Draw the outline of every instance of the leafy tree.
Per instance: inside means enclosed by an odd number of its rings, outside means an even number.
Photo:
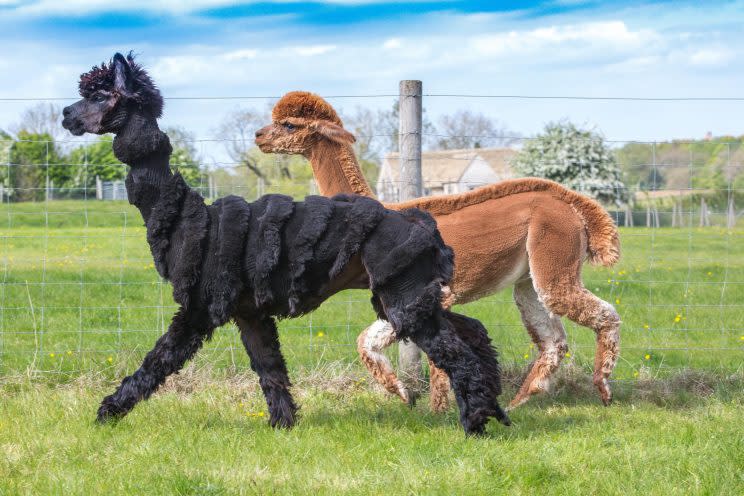
[[[205,173],[200,165],[197,151],[195,145],[195,139],[193,133],[179,127],[171,127],[164,130],[169,137],[173,150],[170,160],[172,167],[180,173],[189,185],[195,187],[200,186],[204,183]]]
[[[75,170],[75,183],[80,193],[84,187],[89,191],[96,189],[96,176],[104,181],[124,180],[126,173],[126,166],[115,157],[112,147],[113,135],[103,135],[93,142],[77,147],[70,152],[68,161]]]
[[[556,181],[567,187],[588,195],[606,204],[613,204],[619,206],[628,202],[630,198],[627,188],[621,179],[621,171],[617,164],[615,156],[599,133],[580,129],[570,122],[548,123],[543,132],[533,140],[528,141],[514,159],[512,164],[518,172],[526,176],[538,176]]]
[[[17,133],[16,138],[10,149],[10,166],[4,177],[9,189],[8,193],[12,194],[14,201],[36,201],[44,199],[44,189],[47,177],[57,187],[65,187],[70,184],[72,175],[71,169],[61,155],[51,135],[47,134],[37,134],[22,130]]]

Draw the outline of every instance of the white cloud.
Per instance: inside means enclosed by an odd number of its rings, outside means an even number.
[[[645,71],[657,67],[663,60],[662,58],[656,55],[650,55],[648,56],[632,57],[617,63],[610,64],[604,68],[607,72],[620,73],[635,73]]]
[[[258,55],[259,51],[256,49],[241,49],[222,54],[221,57],[225,60],[230,61],[234,61],[246,59],[253,59]]]
[[[724,64],[730,61],[734,56],[733,52],[727,49],[714,49],[710,48],[708,49],[699,49],[690,54],[689,59],[689,64],[696,66],[716,66]]]
[[[333,51],[337,48],[335,45],[310,45],[306,46],[300,46],[292,47],[291,51],[298,55],[306,57],[310,56],[314,56],[326,54]]]
[[[560,55],[554,51],[560,46],[570,44],[584,47],[593,51],[610,47],[623,51],[627,51],[639,48],[658,39],[658,34],[650,30],[643,30],[631,31],[623,21],[609,21],[567,25],[557,25],[524,31],[514,31],[474,36],[470,43],[472,48],[482,55],[507,55],[511,56],[521,53],[532,53],[541,52],[553,55]]]
[[[400,38],[390,38],[383,43],[383,48],[390,50],[395,49],[401,47],[402,43]]]

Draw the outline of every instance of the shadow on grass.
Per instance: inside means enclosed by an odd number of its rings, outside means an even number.
[[[744,371],[727,374],[695,369],[682,369],[664,378],[644,377],[632,380],[611,381],[613,396],[613,403],[611,407],[649,403],[662,408],[679,409],[699,406],[705,398],[714,398],[724,401],[744,401]],[[601,405],[599,396],[592,382],[592,377],[583,369],[570,365],[562,368],[556,373],[550,393],[535,396],[519,409],[542,408],[559,405],[568,406],[591,405]],[[526,374],[526,370],[511,368],[503,372],[504,398],[513,397]]]

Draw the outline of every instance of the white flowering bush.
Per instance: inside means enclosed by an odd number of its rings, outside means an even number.
[[[512,161],[512,165],[517,172],[524,176],[540,177],[553,180],[569,188],[587,195],[606,205],[622,206],[628,203],[630,196],[626,187],[622,180],[622,174],[613,152],[607,145],[599,133],[580,129],[570,122],[548,123],[543,132],[534,139],[527,141],[523,148]]]

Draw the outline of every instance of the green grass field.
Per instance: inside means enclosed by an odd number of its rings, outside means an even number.
[[[365,291],[347,291],[336,296],[311,315],[280,323],[282,344],[303,410],[302,422],[292,432],[274,432],[265,425],[265,406],[234,327],[221,328],[184,374],[114,427],[95,427],[91,421],[98,401],[127,373],[134,370],[175,311],[169,286],[162,284],[153,267],[139,213],[125,202],[60,202],[4,205],[0,219],[0,263],[3,267],[0,313],[0,494],[94,494],[98,493],[229,494],[305,493],[480,494],[496,489],[512,493],[581,494],[744,494],[744,429],[742,425],[744,341],[744,230],[708,229],[622,229],[623,260],[613,269],[585,267],[585,284],[597,295],[615,304],[623,319],[621,358],[615,373],[617,401],[610,409],[600,407],[590,385],[593,350],[593,332],[566,322],[570,351],[557,391],[511,414],[516,425],[508,429],[490,424],[488,439],[466,439],[458,428],[455,411],[443,416],[430,415],[424,401],[412,411],[370,387],[352,346],[357,333],[374,319]],[[504,404],[512,394],[519,375],[535,355],[507,290],[459,309],[487,325],[508,372]]]

